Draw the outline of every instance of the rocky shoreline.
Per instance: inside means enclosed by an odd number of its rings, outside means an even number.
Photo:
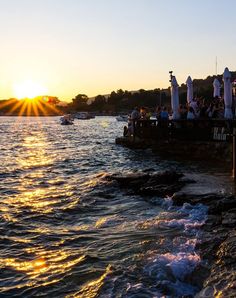
[[[174,171],[154,172],[151,169],[143,172],[130,174],[116,174],[106,177],[110,180],[116,181],[120,187],[126,190],[128,194],[134,194],[141,195],[145,197],[157,196],[161,197],[172,196],[173,204],[181,206],[185,203],[189,203],[193,205],[200,203],[208,206],[208,218],[201,230],[201,238],[196,247],[203,262],[187,277],[188,281],[196,285],[202,290],[195,296],[196,298],[215,297],[236,297],[236,205],[235,207],[236,198],[232,195],[224,195],[216,193],[198,194],[189,193],[185,191],[185,186],[191,183],[195,183],[195,181],[188,179],[183,174]]]

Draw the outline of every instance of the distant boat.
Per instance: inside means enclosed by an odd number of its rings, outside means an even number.
[[[127,122],[128,120],[128,115],[120,115],[116,117],[116,120],[119,121],[123,121]]]
[[[96,117],[88,112],[77,112],[74,116],[74,118],[84,120],[95,118]]]
[[[71,125],[75,124],[73,122],[73,117],[69,114],[65,114],[67,115],[63,115],[60,119],[61,123],[61,125]]]

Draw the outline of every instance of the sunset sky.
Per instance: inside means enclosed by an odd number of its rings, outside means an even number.
[[[169,1],[157,0],[0,0],[0,32],[1,40],[0,63],[0,100],[16,96],[18,90],[28,82],[40,92],[45,92],[49,95],[58,96],[60,100],[70,101],[77,93],[82,93],[92,96],[109,93],[120,88],[125,90],[150,89],[169,86],[169,70],[173,70],[180,84],[186,81],[188,74],[195,78],[203,78],[216,73],[216,55],[218,63],[218,73],[222,73],[226,66],[231,70],[236,70],[236,36],[235,32],[236,18],[236,0],[221,1],[217,0],[173,0]]]

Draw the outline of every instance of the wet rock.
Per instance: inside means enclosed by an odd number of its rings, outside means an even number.
[[[182,187],[188,183],[194,183],[195,181],[189,180],[184,177],[182,173],[178,173],[174,171],[156,172],[147,170],[140,173],[112,175],[107,178],[112,181],[116,181],[128,194],[136,194],[144,196],[159,197],[171,196],[175,205],[181,206],[185,203],[189,203],[193,205],[201,203],[208,206],[208,218],[201,230],[201,240],[197,243],[196,247],[203,261],[195,269],[190,275],[186,277],[186,281],[197,287],[202,289],[195,297],[199,298],[212,297],[236,297],[236,203],[236,198],[233,196],[226,196],[221,194],[209,193],[202,194],[184,193]]]
[[[232,266],[236,265],[236,245],[235,247],[236,239],[236,230],[233,230],[228,236],[226,240],[221,244],[217,253],[217,255],[220,261],[219,260],[219,264],[223,264],[227,265]],[[235,268],[236,270],[236,267]]]
[[[127,174],[116,174],[106,177],[109,180],[113,180],[118,182],[119,186],[128,190],[128,194],[134,194],[146,196],[159,196],[161,197],[172,196],[175,192],[180,190],[185,184],[190,182],[188,180],[184,181],[179,179],[183,178],[183,174],[175,171],[164,171],[162,172],[146,173],[150,171],[144,171],[146,172]]]
[[[226,239],[227,235],[223,233],[215,235],[215,238],[212,233],[209,232],[205,234],[203,240],[202,238],[201,242],[196,245],[196,249],[200,251],[202,259],[205,260],[207,260],[209,263],[210,264],[217,260],[217,256],[216,254],[217,250],[223,241]]]
[[[209,266],[208,266],[204,264],[200,264],[196,266],[189,276],[186,277],[185,282],[187,282],[199,288],[202,288],[204,282],[209,275],[210,274],[210,270]]]
[[[165,185],[147,186],[141,187],[137,192],[137,194],[145,196],[156,196],[161,197],[172,196],[174,193],[182,188],[182,185],[178,184],[174,184],[170,185]]]
[[[144,169],[143,172],[155,172],[155,169],[153,168],[146,168],[148,169]]]
[[[210,206],[209,213],[210,214],[220,214],[225,211],[227,211],[234,208],[235,206],[236,200],[234,196],[230,196],[226,197],[218,197],[218,198],[214,205]]]
[[[216,194],[198,195],[190,194],[179,192],[177,194],[176,192],[172,198],[174,204],[178,206],[180,206],[184,204],[185,203],[189,203],[193,205],[200,203],[204,204],[209,206],[209,205],[213,204],[213,205],[218,201],[216,200],[222,199],[222,196],[220,196]]]
[[[233,195],[227,196],[220,194],[196,195],[192,194],[184,193],[180,191],[173,196],[174,205],[181,205],[187,202],[187,203],[194,204],[201,203],[208,206],[208,218],[202,229],[201,236],[201,240],[197,243],[196,248],[199,252],[204,263],[207,264],[206,268],[196,268],[189,278],[192,284],[194,284],[194,279],[199,287],[203,278],[204,281],[203,288],[195,297],[199,298],[212,297],[236,297],[236,229],[236,209],[235,207],[236,199]]]
[[[106,179],[110,180],[114,180],[118,182],[120,186],[125,188],[134,187],[137,185],[139,185],[141,182],[141,185],[145,183],[150,177],[150,175],[145,173],[132,173],[130,174],[123,174],[125,175],[120,174],[116,174],[106,177]]]
[[[172,184],[178,181],[183,175],[182,173],[178,173],[174,171],[163,171],[165,172],[161,172],[150,174],[146,173],[146,172],[126,174],[117,174],[111,175],[106,178],[109,180],[115,180],[122,186],[124,185],[128,187],[131,183],[141,183],[141,185],[151,186],[155,186],[161,184]]]
[[[181,173],[179,173],[175,171],[163,171],[165,172],[156,173],[150,176],[150,178],[148,181],[147,185],[164,184],[172,184],[177,182],[184,175]]]
[[[235,228],[236,226],[236,210],[234,209],[231,210],[227,212],[222,213],[222,225],[229,228]]]

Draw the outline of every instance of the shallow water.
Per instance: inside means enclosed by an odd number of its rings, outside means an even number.
[[[192,191],[196,192],[207,191],[234,192],[234,187],[228,170],[205,165],[193,164],[189,162],[164,160],[152,154],[150,150],[132,150],[115,145],[115,137],[122,134],[124,123],[116,121],[115,117],[99,117],[89,120],[75,120],[74,126],[60,126],[58,117],[32,118],[0,117],[1,154],[0,173],[0,297],[161,297],[165,294],[170,297],[180,297],[184,295],[192,295],[199,291],[196,285],[187,283],[185,278],[201,260],[195,249],[196,241],[201,238],[200,229],[207,216],[207,208],[201,205],[191,206],[187,204],[182,207],[173,207],[171,199],[154,197],[148,200],[140,196],[128,195],[115,184],[106,180],[105,175],[119,172],[123,173],[146,170],[179,169],[200,182],[197,186],[192,184]]]

